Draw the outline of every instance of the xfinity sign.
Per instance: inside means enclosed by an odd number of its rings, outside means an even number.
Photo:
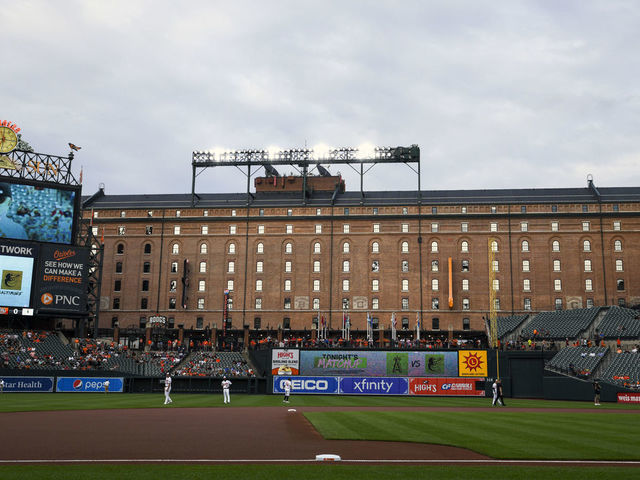
[[[344,394],[367,395],[404,395],[408,394],[408,382],[407,378],[388,377],[389,378],[371,377],[340,377],[340,392]]]
[[[320,377],[274,376],[273,389],[273,393],[284,393],[284,384],[285,380],[291,381],[291,392],[294,394],[338,394],[339,379],[336,377]]]

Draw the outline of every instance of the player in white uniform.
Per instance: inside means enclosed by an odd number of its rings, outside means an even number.
[[[225,404],[230,403],[230,387],[232,383],[231,381],[226,378],[226,375],[223,379],[221,383],[223,390],[223,399]]]
[[[105,393],[108,393],[109,389],[110,382],[108,381],[110,380],[105,380],[104,385]]]
[[[287,378],[283,383],[283,385],[285,393],[283,402],[285,403],[289,403],[289,398],[291,390],[292,383],[291,380]]]
[[[172,401],[169,395],[171,391],[172,379],[169,374],[168,372],[166,375],[164,388],[165,400],[164,405],[168,404],[173,402]]]
[[[5,384],[3,379],[0,379],[0,393],[2,393],[4,389]]]

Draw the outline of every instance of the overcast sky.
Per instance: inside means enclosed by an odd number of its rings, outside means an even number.
[[[319,144],[336,147],[420,145],[423,190],[464,189],[582,187],[591,173],[597,186],[640,186],[640,6],[636,0],[460,1],[156,1],[34,1],[0,0],[0,38],[2,42],[2,88],[0,92],[0,118],[15,122],[36,152],[67,156],[69,141],[81,146],[72,166],[76,177],[83,166],[83,195],[92,194],[104,182],[107,194],[160,193],[189,193],[191,189],[191,154],[193,150],[314,147]],[[409,190],[417,187],[417,178],[407,166],[376,166],[365,176],[365,190]],[[234,167],[217,167],[197,177],[197,192],[243,192],[247,178]],[[329,168],[346,176],[348,190],[359,190],[359,180],[344,165]]]

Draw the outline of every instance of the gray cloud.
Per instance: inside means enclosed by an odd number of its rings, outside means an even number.
[[[191,151],[221,147],[232,149],[314,145],[355,146],[366,143],[384,146],[420,144],[422,156],[423,189],[584,186],[589,172],[600,186],[640,185],[640,88],[637,84],[640,65],[635,49],[640,39],[640,12],[633,1],[594,1],[450,2],[392,1],[232,2],[120,2],[17,2],[0,13],[7,64],[1,100],[3,118],[16,122],[36,151],[66,155],[69,140],[83,147],[74,160],[74,170],[84,169],[84,193],[92,193],[102,181],[110,193],[178,193],[191,191]],[[417,182],[409,169],[377,166],[365,177],[365,189],[414,189]],[[217,169],[198,180],[199,192],[244,191],[246,179],[236,169]],[[332,168],[345,174],[348,189],[359,189],[359,179],[345,168]]]

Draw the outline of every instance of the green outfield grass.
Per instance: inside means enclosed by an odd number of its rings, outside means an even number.
[[[386,411],[305,412],[305,416],[326,439],[352,440],[406,441],[463,447],[494,458],[509,459],[640,460],[640,415],[615,413],[515,412],[497,408],[492,410],[468,412],[464,411],[422,411],[418,412]]]
[[[0,395],[0,412],[58,410],[116,409],[121,408],[167,408],[224,407],[221,394],[172,394],[173,403],[168,406],[163,405],[164,399],[163,394],[115,394],[93,393],[4,393]],[[289,406],[376,407],[483,407],[491,409],[491,399],[486,398],[452,397],[396,397],[374,396],[329,396],[293,395]],[[507,399],[508,406],[505,411],[511,408],[559,408],[612,410],[625,409],[636,409],[640,414],[640,409],[637,405],[606,403],[597,408],[590,402],[553,401],[520,399]],[[282,395],[254,395],[232,394],[232,407],[257,407],[282,406]]]
[[[3,480],[23,480],[27,478],[35,478],[43,480],[82,480],[90,479],[121,480],[180,480],[191,479],[242,480],[246,479],[265,480],[277,479],[282,480],[372,480],[376,479],[395,480],[405,480],[419,478],[445,480],[494,480],[498,479],[527,480],[599,480],[611,478],[628,480],[640,477],[640,469],[634,468],[612,467],[607,468],[597,467],[578,468],[574,467],[489,466],[380,466],[335,464],[329,465],[218,465],[211,466],[197,465],[186,466],[178,465],[104,465],[96,464],[91,466],[81,465],[55,466],[22,466],[0,467],[0,475]]]
[[[570,459],[609,460],[640,459],[640,409],[631,405],[605,404],[595,408],[591,402],[580,402],[507,399],[508,408],[493,408],[488,398],[312,396],[293,395],[290,404],[283,406],[281,395],[232,395],[232,407],[290,407],[321,406],[344,407],[344,411],[305,412],[306,416],[326,438],[427,442],[465,447],[496,458]],[[640,478],[640,468],[627,467],[495,466],[457,465],[452,466],[358,465],[338,462],[334,464],[256,465],[243,464],[207,465],[150,464],[146,465],[99,464],[85,465],[0,465],[0,479],[115,479],[155,480],[162,479],[292,479],[371,480],[377,478],[388,480],[418,478],[443,479],[496,479],[551,480],[627,479]],[[0,394],[0,412],[137,408],[224,408],[221,394],[172,394],[173,404],[164,407],[162,394],[37,393],[21,394]],[[363,411],[357,407],[443,407],[422,411]],[[479,412],[449,411],[444,407],[484,407]],[[514,412],[517,407],[548,409],[541,412]],[[569,413],[554,411],[561,408],[583,409],[583,412]],[[638,413],[621,412],[631,409]]]

